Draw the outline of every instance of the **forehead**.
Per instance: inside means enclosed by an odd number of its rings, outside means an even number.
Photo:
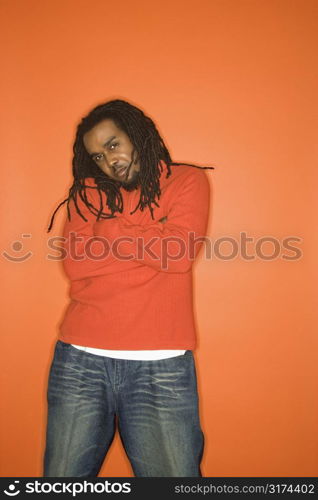
[[[97,124],[93,127],[87,132],[83,136],[83,140],[85,148],[89,150],[90,149],[95,146],[102,145],[109,140],[114,136],[120,136],[124,134],[124,133],[121,129],[117,127],[113,120],[109,119],[105,119]]]

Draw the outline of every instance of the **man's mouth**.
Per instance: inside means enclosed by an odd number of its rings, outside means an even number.
[[[119,177],[124,178],[127,172],[128,169],[127,165],[126,167],[122,167],[118,168],[115,169],[115,175]]]

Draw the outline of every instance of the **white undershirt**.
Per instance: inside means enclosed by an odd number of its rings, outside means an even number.
[[[80,346],[72,344],[71,345],[76,348],[85,351],[89,353],[114,358],[122,359],[143,360],[155,360],[169,358],[185,354],[185,350],[127,350],[110,350],[95,348]]]

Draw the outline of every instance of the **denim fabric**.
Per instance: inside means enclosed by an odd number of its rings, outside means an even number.
[[[197,386],[195,366],[192,351],[188,350],[182,355],[166,359],[148,361],[116,359],[87,353],[61,341],[57,341],[48,381],[48,415],[46,445],[44,460],[44,477],[86,477],[97,476],[113,439],[116,428],[116,415],[118,419],[118,428],[122,442],[136,477],[201,477],[200,465],[204,444],[204,439],[199,420]]]

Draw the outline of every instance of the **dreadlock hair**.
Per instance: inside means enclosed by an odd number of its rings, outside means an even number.
[[[159,206],[155,199],[160,199],[161,193],[159,179],[163,168],[159,160],[164,160],[167,166],[167,179],[171,174],[171,165],[188,165],[196,168],[213,169],[215,167],[202,167],[190,164],[172,162],[169,152],[153,121],[138,108],[124,100],[116,99],[97,106],[88,115],[83,118],[77,128],[76,136],[73,148],[72,171],[74,180],[69,192],[69,196],[57,207],[52,216],[47,232],[51,230],[56,212],[66,201],[69,221],[70,217],[69,202],[73,200],[77,213],[86,221],[77,204],[77,195],[83,201],[90,211],[96,216],[96,220],[114,217],[114,212],[123,212],[123,200],[120,190],[121,182],[110,178],[102,171],[90,157],[84,146],[83,139],[84,134],[105,119],[112,119],[115,125],[127,134],[136,151],[140,166],[139,180],[141,189],[139,202],[131,214],[139,208],[142,212],[147,205],[150,210],[152,219],[154,219],[152,204]],[[98,190],[100,202],[99,210],[93,206],[87,198],[86,188]],[[106,204],[112,213],[103,212],[102,192],[106,193]],[[96,187],[85,185],[86,177],[94,177]]]

